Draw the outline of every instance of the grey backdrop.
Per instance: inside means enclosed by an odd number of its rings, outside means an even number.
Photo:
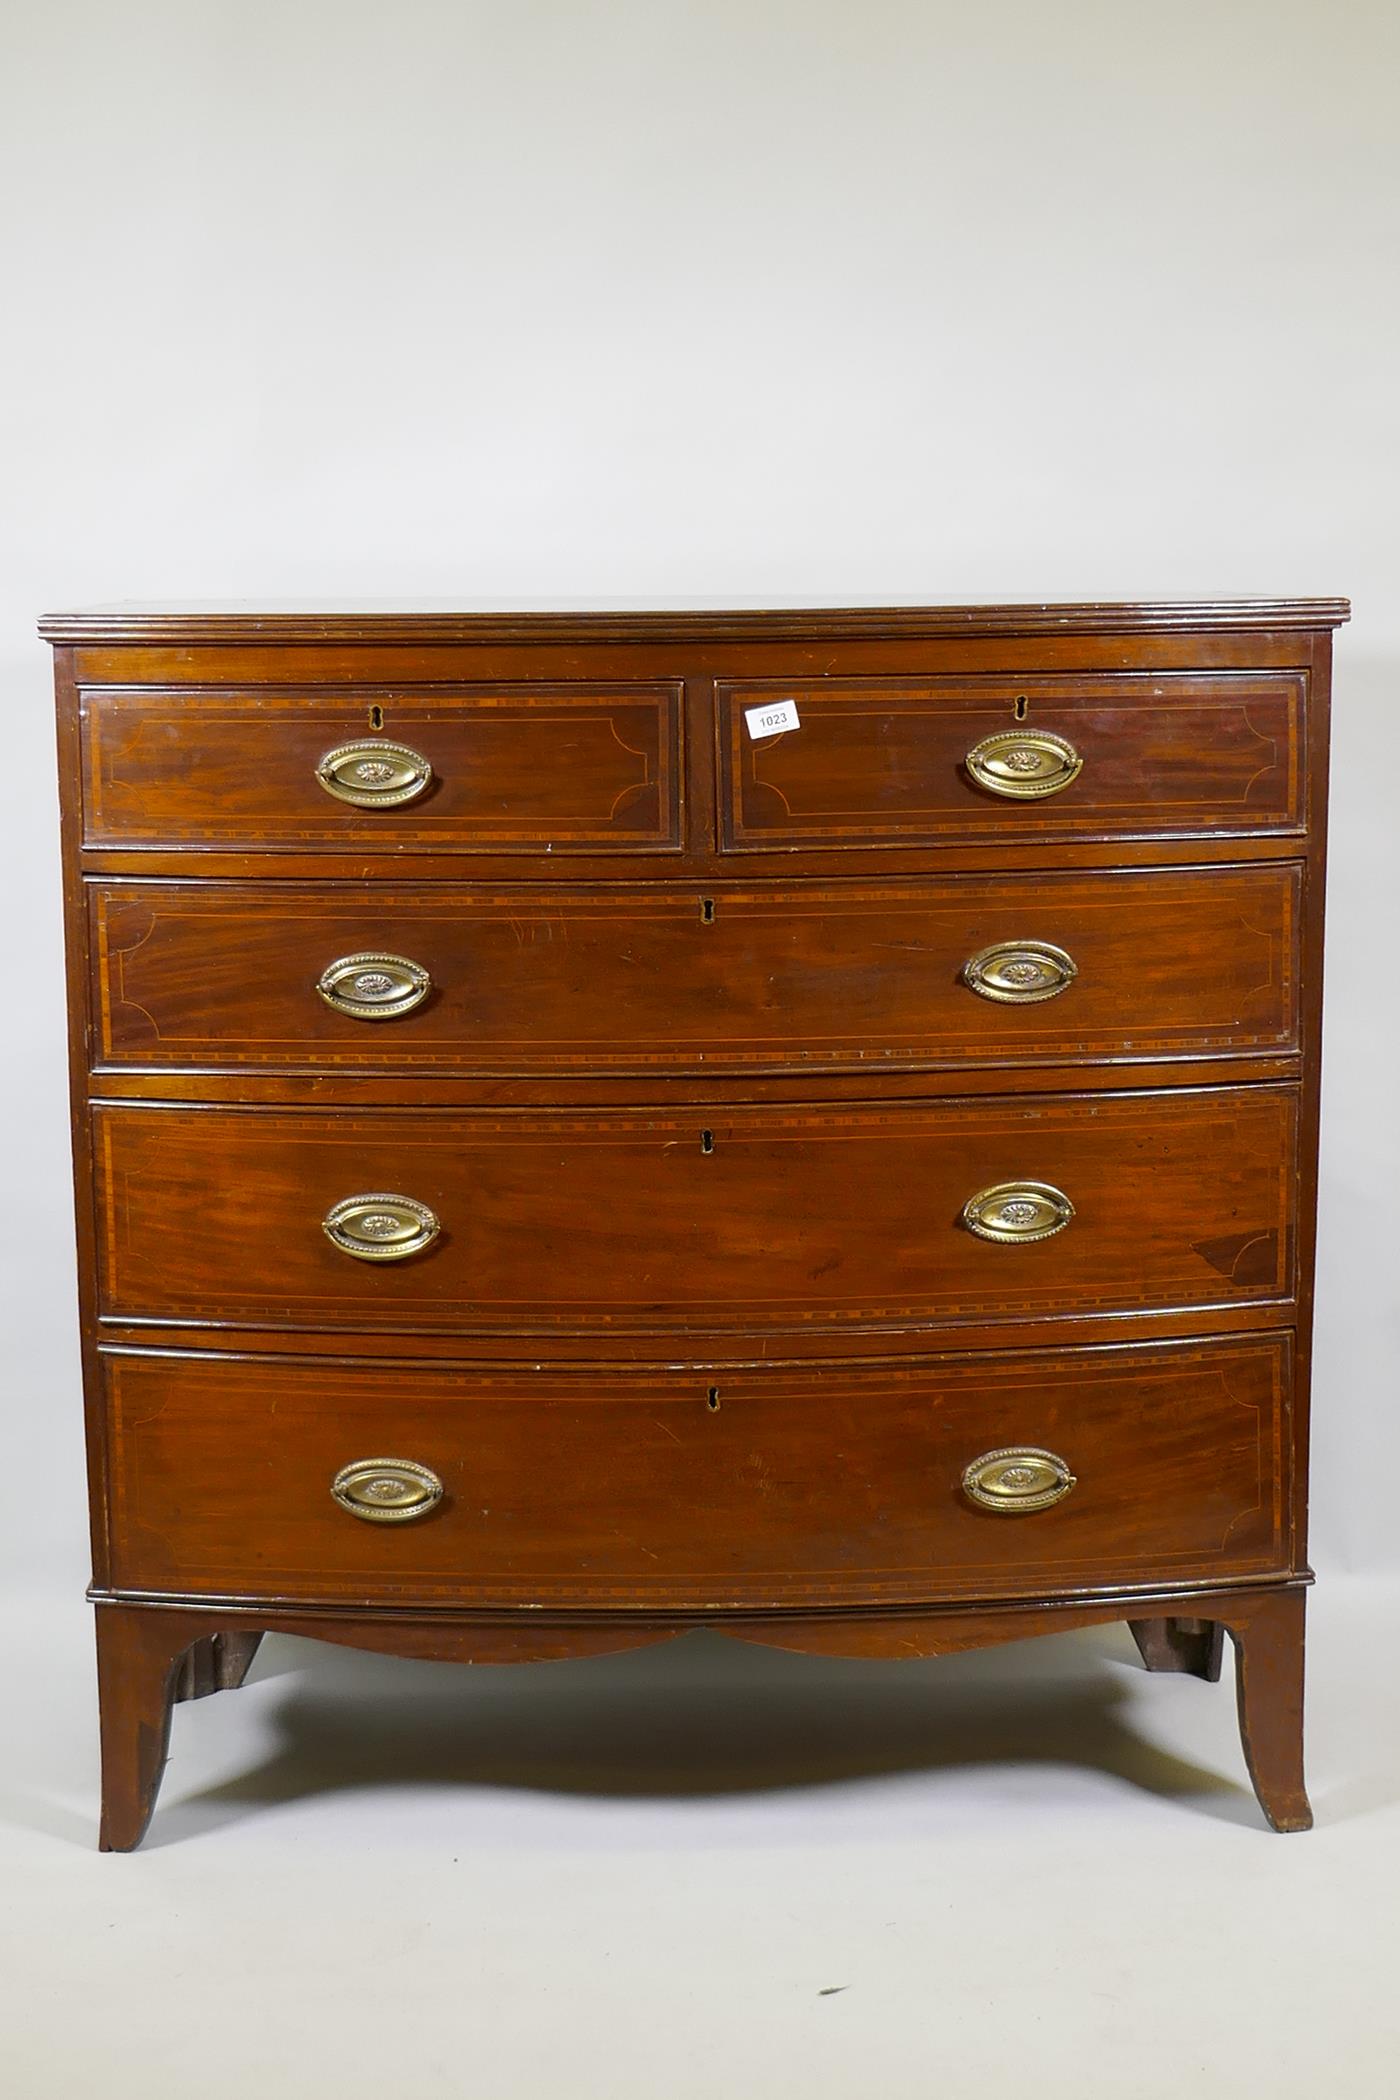
[[[984,3],[974,10],[891,0],[451,6],[9,0],[0,91],[4,320],[0,343],[0,617],[5,799],[3,1255],[6,1462],[0,1469],[0,1555],[20,1580],[80,1589],[87,1569],[75,1350],[49,668],[32,626],[41,609],[110,596],[511,595],[553,600],[837,602],[1351,592],[1357,619],[1339,638],[1315,1462],[1315,1556],[1322,1566],[1396,1564],[1397,1356],[1396,666],[1400,665],[1400,451],[1397,78],[1400,16],[1391,5]]]

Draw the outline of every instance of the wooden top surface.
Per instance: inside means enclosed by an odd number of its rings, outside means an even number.
[[[742,609],[699,605],[645,609],[591,605],[572,609],[501,601],[473,606],[449,601],[315,605],[123,602],[49,614],[39,622],[39,632],[53,643],[336,642],[434,642],[447,643],[653,641],[671,638],[780,640],[929,638],[968,635],[1330,629],[1350,618],[1350,601],[1339,597],[1307,598],[1248,598],[1202,601],[960,606]]]

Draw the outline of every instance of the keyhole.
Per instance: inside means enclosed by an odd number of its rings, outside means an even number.
[[[715,901],[711,898],[701,898],[701,919],[703,924],[712,924],[715,919]]]
[[[701,1131],[701,1149],[703,1154],[711,1154],[714,1149],[714,1140],[713,1133],[709,1128]]]
[[[709,1411],[718,1413],[720,1406],[720,1389],[716,1386],[711,1386],[708,1390],[706,1405]]]
[[[1026,719],[1028,704],[1028,697],[1023,694],[1015,697],[1013,709],[1014,719],[1020,723]]]
[[[370,729],[376,731],[382,730],[384,725],[384,717],[382,705],[376,704],[370,707],[368,718]]]

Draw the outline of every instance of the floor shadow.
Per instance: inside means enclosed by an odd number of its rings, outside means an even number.
[[[271,1711],[276,1746],[254,1770],[159,1809],[148,1844],[173,1843],[273,1803],[377,1785],[493,1789],[628,1800],[701,1800],[835,1785],[898,1773],[921,1774],[993,1764],[1060,1764],[1092,1769],[1161,1798],[1189,1798],[1208,1813],[1247,1825],[1259,1815],[1246,1787],[1153,1745],[1132,1725],[1128,1670],[1136,1656],[1125,1629],[1110,1627],[951,1657],[888,1664],[807,1657],[745,1646],[702,1631],[662,1648],[530,1668],[420,1664],[297,1640],[266,1641],[247,1682],[285,1685]]]
[[[0,1827],[27,1831],[82,1850],[91,1850],[96,1846],[97,1822],[95,1814],[85,1814],[31,1788],[0,1786]]]

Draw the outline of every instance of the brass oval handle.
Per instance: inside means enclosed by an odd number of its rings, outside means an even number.
[[[340,1507],[365,1521],[379,1523],[399,1523],[421,1518],[438,1505],[444,1494],[443,1482],[432,1470],[413,1461],[390,1458],[371,1458],[350,1462],[337,1473],[331,1485],[331,1494]]]
[[[1069,785],[1082,770],[1083,760],[1068,739],[1049,731],[1018,730],[996,733],[981,740],[968,751],[965,763],[970,774],[979,785],[1000,796],[1013,799],[1035,799],[1055,794]]]
[[[323,1230],[340,1251],[365,1261],[394,1261],[408,1258],[429,1246],[441,1231],[439,1221],[430,1208],[403,1195],[370,1193],[351,1196],[336,1204],[322,1221]]]
[[[1005,1003],[1033,1003],[1054,998],[1067,989],[1077,976],[1077,964],[1065,950],[1043,940],[1003,941],[980,950],[965,963],[960,976],[965,984],[985,999]]]
[[[1013,1244],[1043,1240],[1062,1230],[1076,1214],[1070,1199],[1053,1185],[1030,1181],[1016,1181],[992,1185],[971,1197],[963,1207],[963,1221],[971,1232],[984,1239]]]
[[[399,1017],[412,1011],[426,999],[433,987],[429,972],[412,960],[392,954],[365,952],[342,957],[326,966],[315,988],[325,1003],[338,1012],[359,1020],[375,1021]]]
[[[1069,1494],[1078,1482],[1064,1460],[1053,1452],[1037,1447],[1009,1447],[985,1453],[964,1469],[962,1489],[977,1506],[1003,1514],[1025,1514],[1051,1506]]]
[[[375,738],[343,745],[326,753],[315,768],[317,781],[331,796],[357,806],[374,808],[401,805],[421,795],[434,778],[430,761],[409,747]]]

